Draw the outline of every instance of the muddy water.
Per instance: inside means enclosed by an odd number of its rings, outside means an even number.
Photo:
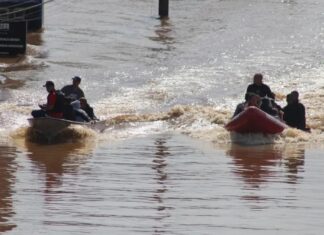
[[[1,200],[1,231],[12,231],[8,234],[74,234],[88,233],[93,234],[113,233],[118,234],[188,234],[188,231],[195,234],[212,234],[219,232],[226,234],[238,234],[243,231],[253,234],[304,234],[307,230],[308,234],[318,234],[323,227],[322,222],[323,205],[321,201],[324,193],[319,184],[324,178],[322,172],[324,165],[321,151],[305,151],[304,146],[258,146],[250,147],[233,144],[223,148],[197,141],[185,136],[168,133],[131,139],[116,143],[111,142],[94,146],[94,143],[68,143],[56,145],[41,145],[29,143],[17,143],[18,148],[1,147],[1,177],[2,181]]]
[[[242,234],[320,234],[323,228],[323,191],[321,185],[323,178],[323,129],[324,115],[322,111],[323,95],[323,15],[324,3],[316,0],[262,1],[171,1],[170,20],[157,20],[157,0],[65,1],[57,0],[45,5],[45,23],[43,31],[29,34],[27,55],[13,58],[0,58],[0,232],[7,234],[206,234]],[[263,72],[266,82],[276,94],[280,105],[285,106],[285,94],[296,89],[300,92],[302,101],[306,107],[308,124],[312,129],[311,134],[288,128],[279,136],[247,135],[233,138],[223,127],[230,117],[236,104],[243,99],[246,88],[255,72]],[[75,126],[61,133],[51,145],[46,144],[32,133],[26,120],[38,103],[46,101],[46,92],[42,86],[46,80],[53,80],[58,88],[70,83],[74,74],[82,77],[81,86],[99,118],[105,121],[106,129],[102,132]]]

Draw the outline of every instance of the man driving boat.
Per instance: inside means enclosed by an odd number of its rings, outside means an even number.
[[[61,97],[59,93],[60,91],[55,91],[55,86],[53,81],[46,81],[45,85],[42,87],[46,87],[46,89],[48,93],[47,99],[47,103],[38,106],[42,109],[38,110],[33,110],[31,114],[34,118],[50,116],[51,117],[58,118],[62,118],[63,116],[63,105],[60,98]]]

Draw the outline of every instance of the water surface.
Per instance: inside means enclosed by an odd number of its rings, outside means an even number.
[[[222,234],[320,234],[323,229],[323,191],[320,184],[323,180],[323,83],[323,18],[324,2],[317,0],[260,0],[203,1],[185,0],[170,1],[170,20],[157,20],[157,1],[149,0],[91,0],[57,0],[45,5],[44,31],[28,34],[27,55],[14,58],[0,58],[0,65],[0,232],[8,234],[214,234],[218,232]],[[264,80],[276,94],[279,104],[285,106],[285,94],[297,89],[306,108],[308,125],[312,128],[311,134],[288,128],[279,136],[248,135],[236,137],[235,142],[224,128],[238,102],[242,101],[247,86],[256,72],[264,73]],[[46,92],[42,86],[46,80],[53,80],[58,88],[70,83],[74,75],[82,76],[81,86],[99,118],[106,121],[106,130],[102,133],[80,127],[70,128],[48,146],[31,134],[26,120],[37,104],[46,101]]]

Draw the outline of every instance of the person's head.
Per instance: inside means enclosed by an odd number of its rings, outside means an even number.
[[[251,106],[260,107],[261,103],[261,99],[259,95],[255,94],[251,94],[251,95],[248,101],[248,106]]]
[[[291,104],[292,103],[292,99],[291,94],[292,93],[287,94],[286,99],[287,104]]]
[[[53,91],[51,90],[55,90],[55,87],[54,82],[50,81],[46,81],[45,85],[42,86],[45,87],[48,92]]]
[[[298,91],[294,90],[296,91],[292,91],[290,94],[290,95],[292,102],[294,102],[298,101],[299,97],[299,95]]]
[[[245,101],[248,102],[251,96],[251,93],[247,92],[245,95]]]
[[[81,82],[81,77],[77,76],[74,76],[72,79],[73,83],[73,87],[74,86],[78,87]]]
[[[80,102],[81,108],[84,107],[86,107],[87,103],[87,101],[85,97],[81,97],[79,100]]]
[[[253,83],[257,85],[261,85],[262,84],[263,76],[261,73],[258,73],[254,75],[253,79]]]

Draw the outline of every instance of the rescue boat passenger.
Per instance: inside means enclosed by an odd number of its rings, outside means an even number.
[[[60,91],[56,91],[55,88],[54,82],[50,81],[47,81],[43,87],[46,87],[46,89],[48,93],[47,99],[47,103],[38,106],[42,109],[38,110],[33,110],[31,114],[34,118],[43,117],[48,116],[56,118],[62,118],[63,116],[63,102],[64,96]]]

